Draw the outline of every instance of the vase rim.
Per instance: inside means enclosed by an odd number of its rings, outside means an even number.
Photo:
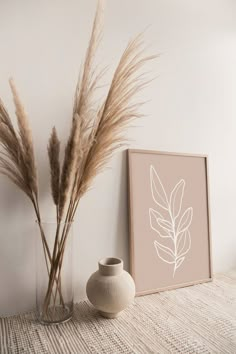
[[[112,276],[121,274],[123,270],[123,260],[119,258],[112,257],[108,257],[100,260],[98,263],[100,273],[106,276]]]
[[[104,257],[106,258],[102,258],[99,262],[99,264],[103,266],[104,267],[120,267],[120,265],[123,265],[123,260],[121,258],[113,257]]]

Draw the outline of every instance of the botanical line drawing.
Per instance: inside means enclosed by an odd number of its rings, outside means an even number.
[[[182,214],[182,204],[186,183],[184,179],[182,179],[176,184],[171,193],[169,199],[162,182],[153,165],[150,165],[150,182],[152,198],[155,203],[158,207],[158,211],[152,208],[149,208],[149,213],[150,227],[158,234],[158,239],[153,242],[158,256],[162,261],[173,266],[173,277],[174,277],[177,269],[181,266],[185,259],[186,254],[188,253],[191,247],[191,235],[189,229],[192,222],[193,214],[193,208],[189,206]]]

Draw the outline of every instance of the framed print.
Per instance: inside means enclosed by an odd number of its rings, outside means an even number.
[[[130,270],[136,284],[136,295],[142,295],[195,284],[210,281],[212,276],[210,227],[208,172],[208,161],[206,156],[139,150],[128,150],[129,174],[130,220]]]

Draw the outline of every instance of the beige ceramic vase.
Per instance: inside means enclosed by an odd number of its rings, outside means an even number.
[[[107,318],[115,318],[122,311],[133,301],[135,294],[135,285],[133,280],[129,273],[123,269],[123,261],[118,258],[105,258],[98,263],[99,267],[98,271],[92,274],[87,283],[86,291],[88,299],[99,312],[103,316]]]

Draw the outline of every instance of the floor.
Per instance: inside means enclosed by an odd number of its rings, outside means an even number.
[[[96,312],[86,301],[76,305],[73,320],[60,326],[42,326],[35,322],[33,313],[8,318],[0,319],[0,354],[25,353],[49,354],[103,353],[107,354],[130,353],[205,353],[236,353],[236,271],[228,274],[216,276],[213,282],[136,298],[134,303],[116,319],[109,320],[100,317]]]

